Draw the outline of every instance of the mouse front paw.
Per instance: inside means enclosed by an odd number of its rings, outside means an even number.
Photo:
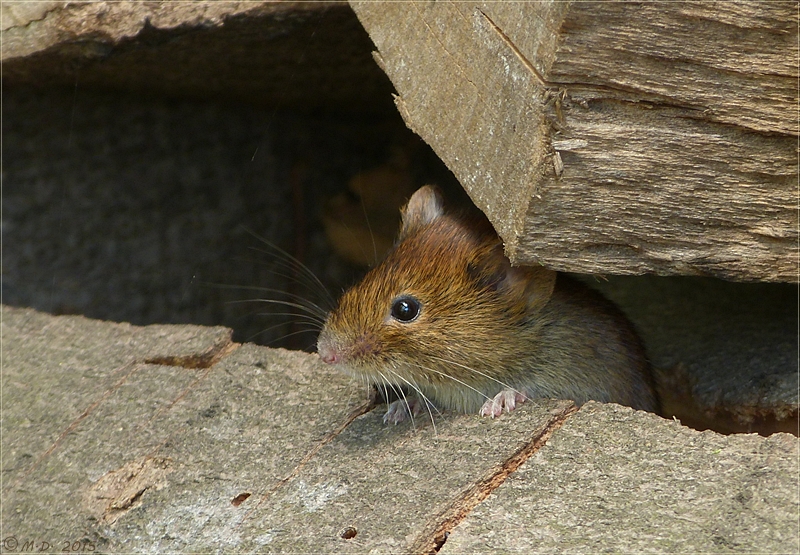
[[[422,409],[422,405],[418,398],[410,397],[407,399],[398,399],[388,405],[387,411],[383,418],[384,424],[392,424],[396,425],[407,420],[411,416],[412,418],[418,415]]]
[[[484,403],[479,413],[482,416],[489,416],[492,418],[499,417],[505,408],[506,412],[510,412],[514,410],[518,404],[525,402],[528,398],[521,392],[511,389],[505,389]]]

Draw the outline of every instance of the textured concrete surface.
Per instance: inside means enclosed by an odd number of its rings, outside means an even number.
[[[382,424],[380,409],[372,411],[365,391],[320,363],[313,355],[231,342],[229,329],[192,326],[135,326],[96,321],[79,316],[52,316],[29,309],[2,307],[0,331],[2,342],[2,552],[61,549],[68,545],[108,552],[252,552],[357,553],[442,552],[520,552],[561,550],[791,551],[798,542],[798,439],[792,436],[729,436],[691,431],[675,422],[613,405],[589,404],[577,412],[569,401],[535,401],[497,420],[450,414],[395,427]]]

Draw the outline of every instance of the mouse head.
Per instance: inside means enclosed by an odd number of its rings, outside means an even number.
[[[513,340],[515,327],[522,326],[549,301],[555,282],[555,272],[542,268],[513,268],[504,255],[500,241],[485,217],[460,217],[444,213],[442,198],[434,187],[426,186],[416,191],[402,211],[402,226],[393,251],[359,283],[344,293],[337,307],[329,316],[318,339],[318,352],[323,361],[371,383],[401,383],[406,380],[433,384],[453,379],[440,373],[457,374],[459,365],[475,368],[475,354],[504,346],[494,344],[509,337]]]

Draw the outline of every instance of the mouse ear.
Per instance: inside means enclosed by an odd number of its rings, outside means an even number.
[[[555,285],[557,273],[541,266],[521,267],[512,267],[509,261],[504,255],[502,244],[498,242],[493,246],[476,253],[475,259],[468,263],[467,270],[479,286],[492,288],[508,298],[514,299],[518,302],[523,302],[528,311],[540,310],[549,300],[552,295]]]
[[[417,190],[411,197],[405,207],[401,208],[402,223],[398,238],[398,241],[405,239],[423,227],[431,223],[443,214],[443,202],[442,197],[437,188],[430,185],[426,185]]]
[[[526,266],[514,267],[510,265],[507,258],[503,255],[504,267],[503,277],[496,286],[498,290],[524,301],[529,312],[539,310],[545,306],[551,297],[554,290],[557,273],[541,266]]]
[[[524,279],[527,281],[525,290],[529,312],[542,309],[547,303],[553,294],[557,276],[557,272],[538,265],[536,266],[511,268],[509,275],[509,279]]]

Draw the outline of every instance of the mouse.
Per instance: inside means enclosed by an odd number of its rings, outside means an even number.
[[[651,412],[659,410],[649,363],[635,329],[619,309],[599,293],[571,277],[542,266],[512,266],[504,252],[502,242],[483,213],[446,210],[441,192],[428,184],[415,191],[401,211],[401,226],[395,244],[387,256],[341,296],[336,307],[328,314],[317,341],[317,353],[323,362],[379,390],[396,392],[397,399],[389,404],[383,421],[396,424],[430,409],[474,413],[495,418],[528,400],[538,398],[569,399],[580,405],[590,400],[616,403]]]

